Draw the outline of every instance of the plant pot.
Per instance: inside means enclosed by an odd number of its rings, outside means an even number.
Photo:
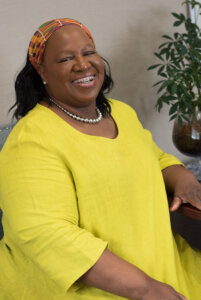
[[[196,114],[196,118],[192,122],[188,122],[184,121],[183,122],[182,126],[179,125],[177,120],[175,120],[173,130],[173,136],[172,136],[175,147],[183,154],[188,156],[197,157],[201,157],[201,112],[197,112]]]

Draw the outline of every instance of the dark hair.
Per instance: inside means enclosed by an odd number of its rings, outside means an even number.
[[[9,113],[12,109],[16,108],[12,116],[19,119],[27,114],[30,110],[34,108],[37,103],[43,99],[44,99],[51,105],[45,88],[41,78],[35,69],[32,65],[29,60],[29,56],[27,55],[26,65],[22,69],[17,76],[15,83],[16,101],[14,105],[9,109]],[[108,62],[103,58],[104,66],[104,81],[96,100],[96,104],[104,116],[107,112],[111,113],[111,107],[108,100],[105,96],[113,87],[113,81],[111,75],[110,67]]]

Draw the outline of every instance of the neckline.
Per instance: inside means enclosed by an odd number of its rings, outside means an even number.
[[[116,142],[119,138],[120,133],[119,128],[116,121],[116,116],[113,109],[112,108],[111,115],[111,116],[114,122],[117,129],[117,136],[116,134],[115,138],[110,138],[102,136],[87,134],[82,132],[75,128],[67,122],[64,120],[58,115],[53,111],[47,107],[42,105],[43,104],[37,103],[36,107],[37,107],[40,109],[44,109],[44,111],[51,112],[49,113],[53,116],[70,129],[71,129],[73,133],[88,137],[93,139],[114,141]],[[115,119],[114,117],[115,114]]]

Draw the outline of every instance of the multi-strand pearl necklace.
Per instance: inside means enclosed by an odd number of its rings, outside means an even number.
[[[94,124],[100,122],[100,121],[102,118],[102,114],[98,108],[96,106],[96,111],[98,115],[98,117],[94,119],[83,118],[76,115],[72,113],[71,113],[62,107],[57,103],[49,97],[49,100],[53,103],[61,110],[69,116],[74,119],[78,121],[84,122],[85,123]]]

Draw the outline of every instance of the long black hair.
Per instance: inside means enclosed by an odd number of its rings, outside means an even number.
[[[16,78],[15,85],[16,101],[14,105],[9,109],[9,113],[13,109],[15,109],[13,115],[17,120],[24,116],[32,109],[33,109],[38,102],[44,99],[51,105],[48,95],[41,78],[34,67],[32,65],[29,60],[28,54],[25,65],[19,73]],[[113,81],[111,76],[111,72],[109,64],[106,59],[102,58],[104,65],[104,81],[100,91],[96,99],[96,104],[104,116],[107,112],[111,114],[111,107],[108,100],[105,96],[105,94],[109,93],[113,86]]]

